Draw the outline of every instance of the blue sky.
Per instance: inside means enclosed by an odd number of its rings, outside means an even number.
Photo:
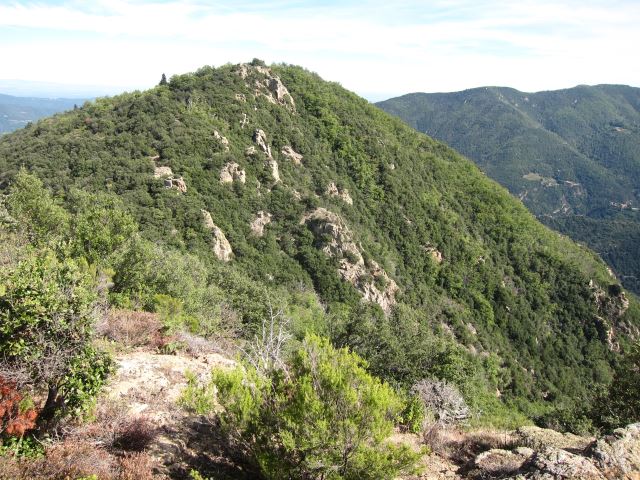
[[[100,94],[150,87],[156,83],[163,72],[170,75],[194,70],[202,66],[248,61],[257,56],[269,62],[284,62],[302,65],[329,80],[335,81],[373,101],[415,91],[453,91],[485,85],[503,85],[529,91],[571,87],[578,84],[621,83],[640,86],[640,64],[637,60],[637,47],[640,43],[640,1],[483,1],[459,0],[411,1],[251,1],[111,0],[75,1],[0,0],[0,90],[6,79],[46,82],[61,85],[89,86]]]

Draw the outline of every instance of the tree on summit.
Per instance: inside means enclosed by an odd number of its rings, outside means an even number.
[[[165,73],[163,73],[160,81],[159,85],[167,85],[167,79]]]

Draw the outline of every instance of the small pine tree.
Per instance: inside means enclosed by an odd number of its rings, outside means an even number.
[[[167,79],[165,73],[163,73],[160,81],[159,85],[167,85]]]

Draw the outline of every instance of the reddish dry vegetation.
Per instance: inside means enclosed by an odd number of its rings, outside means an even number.
[[[0,457],[0,480],[66,480],[94,475],[100,480],[152,480],[156,478],[153,473],[154,463],[153,459],[145,452],[126,453],[121,455],[115,455],[102,447],[94,445],[85,441],[69,440],[62,442],[58,442],[47,448],[44,456],[36,458],[27,458],[17,459],[10,456]]]
[[[38,411],[34,408],[21,409],[21,404],[24,399],[22,395],[17,389],[15,383],[8,381],[0,376],[0,433],[10,436],[22,437],[28,430],[35,428]]]

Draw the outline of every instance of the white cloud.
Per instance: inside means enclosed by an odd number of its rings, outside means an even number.
[[[244,9],[177,1],[150,4],[124,0],[98,0],[88,9],[81,3],[55,7],[40,3],[0,5],[0,31],[39,32],[31,41],[20,34],[17,41],[0,35],[1,62],[0,78],[42,79],[59,82],[109,84],[127,88],[153,85],[163,71],[169,74],[187,72],[205,64],[247,61],[254,57],[300,64],[369,97],[389,96],[414,91],[448,91],[490,84],[508,85],[527,91],[571,86],[580,83],[626,83],[640,86],[640,66],[634,60],[640,39],[640,6],[633,2],[616,4],[584,1],[579,3],[511,2],[431,2],[427,9],[417,2],[406,1],[398,3],[375,1],[348,6],[287,8],[284,1],[257,8],[247,4]]]

